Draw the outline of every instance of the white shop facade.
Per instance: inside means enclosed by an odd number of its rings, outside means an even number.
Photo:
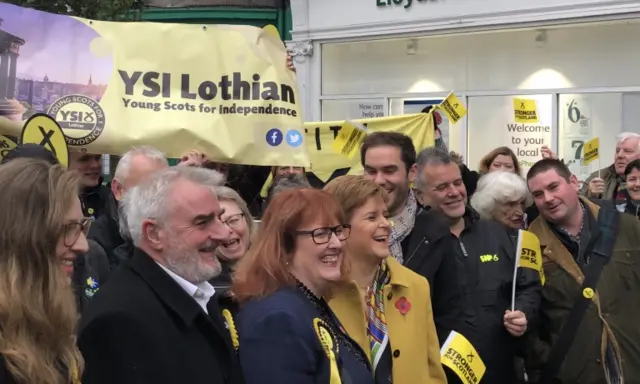
[[[570,167],[576,174],[583,175],[595,170],[597,162],[585,167],[580,164],[580,148],[583,143],[594,137],[600,137],[602,168],[612,162],[616,134],[625,131],[640,132],[640,0],[539,0],[531,2],[504,0],[291,0],[293,24],[292,41],[287,42],[296,64],[305,121],[337,120],[416,113],[427,105],[439,103],[452,90],[467,107],[468,115],[453,126],[443,119],[441,129],[450,148],[462,154],[471,168],[475,169],[481,157],[495,147],[505,145],[517,152],[521,161],[534,161],[539,158],[538,149],[542,144],[550,145],[564,160],[574,160]],[[514,121],[514,98],[535,100],[539,122],[522,125]]]

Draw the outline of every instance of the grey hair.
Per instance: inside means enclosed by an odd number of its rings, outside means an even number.
[[[427,184],[422,175],[424,167],[428,165],[447,165],[455,162],[450,153],[440,148],[434,147],[429,147],[422,150],[418,155],[416,159],[417,169],[418,174],[415,183],[417,189],[421,189]]]
[[[215,193],[215,188],[223,184],[223,176],[216,171],[198,167],[183,167],[177,166],[160,170],[149,178],[131,189],[126,193],[121,203],[123,216],[126,223],[125,230],[135,245],[139,246],[143,237],[142,226],[143,220],[154,219],[163,224],[171,205],[170,198],[174,185],[179,179],[184,179],[204,187],[211,187],[211,193]]]
[[[126,178],[129,172],[133,158],[137,156],[143,156],[148,159],[157,161],[167,165],[168,167],[168,162],[164,153],[153,147],[149,146],[137,146],[126,152],[121,158],[118,163],[114,173],[114,178],[121,182]]]
[[[622,132],[617,136],[617,140],[616,144],[617,146],[629,139],[637,139],[638,141],[638,146],[637,151],[640,152],[640,134],[632,132]]]
[[[478,181],[477,188],[472,197],[470,203],[473,208],[479,213],[482,218],[488,219],[492,219],[497,204],[520,201],[524,199],[526,206],[532,205],[533,200],[526,184],[525,180],[519,175],[512,172],[502,171],[493,171],[482,176]]]
[[[250,239],[252,237],[256,229],[256,226],[246,202],[242,198],[235,190],[226,186],[219,186],[214,189],[217,196],[220,201],[229,201],[235,203],[244,216],[246,222],[248,226]]]
[[[265,203],[267,206],[272,199],[277,195],[283,191],[291,189],[297,189],[312,188],[304,174],[288,174],[285,176],[277,178],[273,184],[269,187]]]

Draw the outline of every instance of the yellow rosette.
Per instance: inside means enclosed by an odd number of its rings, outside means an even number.
[[[225,308],[222,312],[223,317],[225,318],[232,342],[233,346],[236,351],[239,349],[239,339],[238,335],[233,318],[229,310]]]
[[[329,360],[330,364],[330,380],[329,384],[341,384],[341,379],[339,373],[337,361],[333,348],[334,348],[334,341],[331,332],[326,324],[319,318],[315,318],[313,321],[314,329],[321,344]]]

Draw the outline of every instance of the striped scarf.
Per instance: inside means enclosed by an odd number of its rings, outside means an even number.
[[[371,352],[372,370],[374,372],[389,341],[388,336],[385,312],[384,311],[384,300],[383,289],[390,281],[390,273],[386,263],[383,261],[378,270],[375,276],[372,287],[368,290],[366,303],[367,305],[368,331]]]

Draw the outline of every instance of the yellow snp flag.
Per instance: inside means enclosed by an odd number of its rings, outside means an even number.
[[[441,109],[447,116],[451,122],[455,124],[467,114],[467,109],[463,104],[456,96],[452,91],[438,106],[438,109]]]
[[[524,123],[537,123],[539,120],[537,109],[536,100],[515,98],[513,100],[515,122]]]
[[[442,364],[448,367],[466,384],[478,384],[486,371],[486,367],[473,345],[462,335],[454,331],[452,331],[443,345],[441,349],[441,360]]]
[[[342,126],[342,128],[334,140],[332,146],[333,150],[352,160],[355,154],[359,152],[360,146],[366,135],[366,131],[364,127],[357,123],[349,121],[346,121]]]
[[[599,138],[597,137],[585,143],[583,147],[583,157],[584,165],[588,165],[599,158]]]
[[[536,235],[531,232],[524,230],[519,230],[518,239],[517,257],[516,262],[516,268],[521,267],[533,269],[539,272],[540,278],[542,285],[545,285],[545,280],[540,243]]]

